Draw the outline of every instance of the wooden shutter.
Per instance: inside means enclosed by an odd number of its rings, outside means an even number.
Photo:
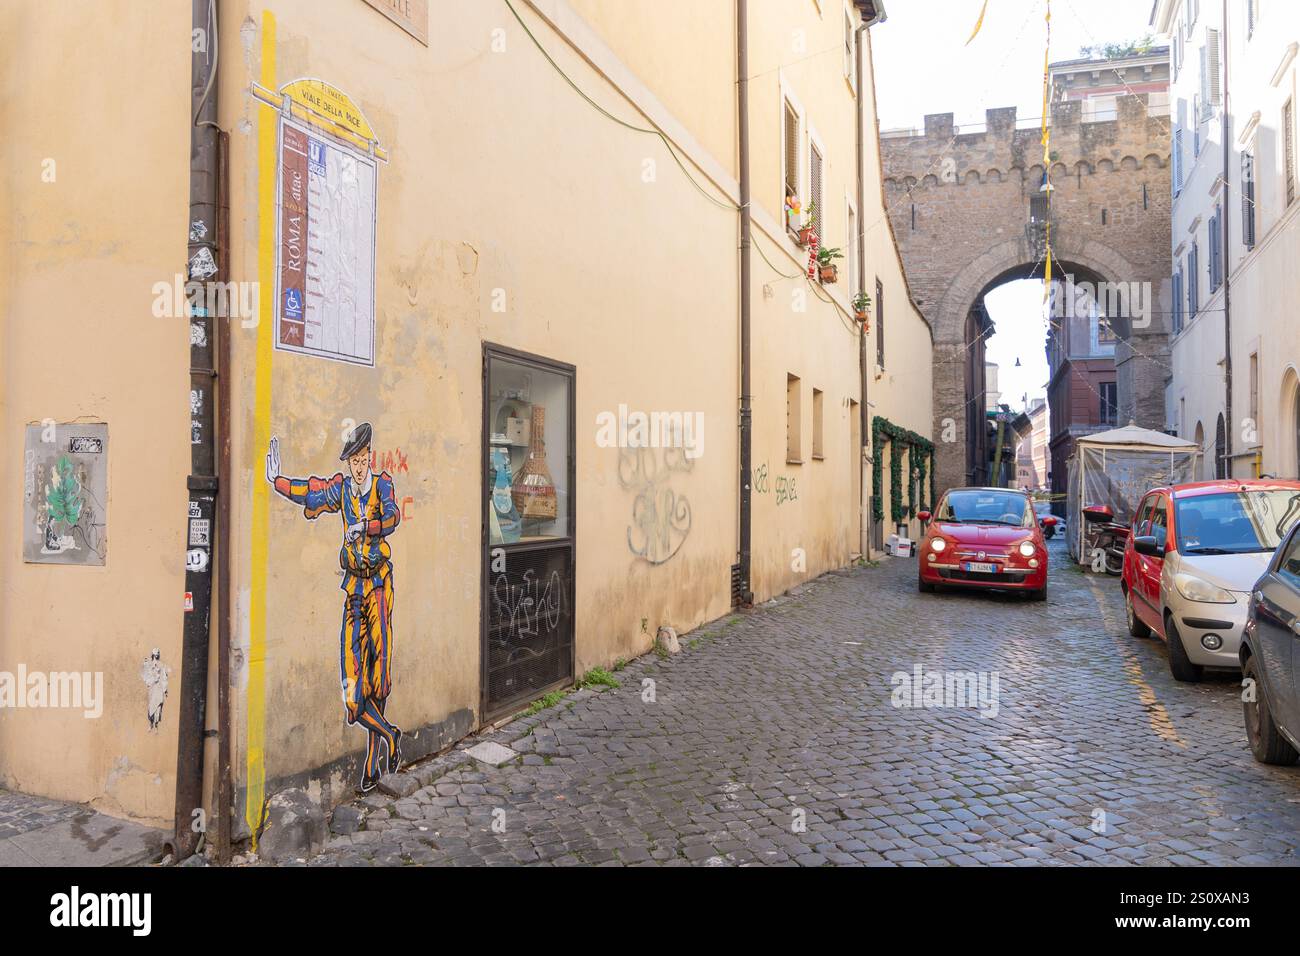
[[[1243,152],[1241,176],[1242,184],[1242,232],[1243,242],[1247,249],[1253,248],[1255,244],[1255,201],[1254,158],[1252,152]]]
[[[817,234],[825,240],[826,234],[826,212],[823,195],[823,158],[816,144],[810,144],[810,197],[812,201]]]
[[[783,125],[785,164],[785,188],[788,195],[799,196],[799,125],[798,116],[787,100],[784,104]]]
[[[1288,207],[1295,199],[1296,191],[1295,156],[1294,135],[1294,100],[1288,100],[1283,109],[1283,131],[1284,170],[1286,190],[1286,199]]]
[[[1207,31],[1206,55],[1207,73],[1205,110],[1208,118],[1221,102],[1220,31],[1209,27]]]

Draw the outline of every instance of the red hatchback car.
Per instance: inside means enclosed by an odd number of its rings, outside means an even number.
[[[1025,591],[1033,601],[1045,600],[1047,592],[1048,554],[1043,534],[1029,494],[1006,488],[952,488],[941,498],[934,513],[920,512],[918,516],[928,526],[919,549],[919,591],[932,592],[944,586]],[[1042,520],[1045,527],[1053,527],[1057,520],[1049,515]]]

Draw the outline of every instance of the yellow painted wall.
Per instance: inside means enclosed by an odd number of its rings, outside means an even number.
[[[273,284],[261,244],[272,224],[274,111],[251,97],[251,86],[316,76],[341,89],[362,109],[391,160],[378,169],[375,369],[269,349],[271,315],[251,329],[234,325],[231,384],[233,472],[222,485],[232,497],[234,767],[239,788],[305,783],[327,802],[341,799],[356,781],[318,771],[363,748],[362,731],[345,726],[338,682],[340,519],[305,520],[301,509],[271,493],[263,475],[266,437],[279,436],[284,475],[333,475],[347,420],[373,422],[375,451],[402,449],[408,468],[394,475],[398,498],[413,498],[393,538],[395,686],[387,714],[405,729],[470,728],[479,714],[482,344],[489,341],[576,365],[576,673],[648,650],[661,623],[683,632],[727,612],[737,544],[738,222],[735,206],[734,14],[729,4],[680,4],[676,20],[651,0],[512,0],[554,60],[602,107],[632,126],[668,128],[693,185],[658,138],[612,122],[568,86],[531,42],[502,0],[432,3],[428,48],[362,2],[224,0],[221,7],[220,125],[230,133],[230,280],[257,283],[268,308]],[[50,127],[48,138],[5,139],[6,170],[28,169],[48,148],[70,156],[69,197],[34,186],[5,191],[4,420],[7,436],[40,417],[103,416],[113,444],[110,567],[102,572],[24,567],[17,556],[16,501],[1,511],[6,592],[42,597],[5,607],[0,645],[42,659],[61,643],[102,658],[124,718],[110,734],[59,725],[70,759],[53,767],[39,747],[0,747],[0,784],[98,802],[110,810],[164,820],[171,813],[175,736],[116,729],[144,723],[139,664],[152,645],[174,658],[180,641],[188,351],[183,326],[164,339],[148,309],[151,283],[183,268],[187,173],[188,49],[160,69],[161,34],[189,28],[120,4],[98,32],[129,32],[139,46],[132,67],[93,77],[68,72],[64,53],[26,53],[23,87],[121,100],[148,96],[153,107],[117,112],[54,113],[35,95],[4,100],[6,128]],[[827,244],[849,247],[843,198],[854,194],[855,95],[843,76],[842,9],[830,1],[755,0],[751,5],[754,228],[754,465],[767,465],[765,487],[754,495],[754,591],[760,601],[845,562],[860,549],[850,400],[859,399],[858,345],[844,259],[839,283],[823,288],[801,278],[807,256],[779,228],[781,82],[796,91],[826,151]],[[690,532],[671,560],[652,566],[628,547],[638,489],[620,480],[618,450],[596,445],[596,416],[619,408],[704,414],[706,452],[670,485],[690,506]],[[880,203],[878,161],[872,157],[862,211],[870,285],[880,273],[891,306],[890,377],[871,384],[875,411],[924,433],[930,420],[929,336],[909,306]],[[44,375],[43,307],[68,287],[104,293],[71,342],[75,375],[63,381]],[[786,464],[786,373],[803,379],[804,464]],[[51,52],[86,19],[44,11],[39,23]],[[812,459],[812,388],[824,390],[824,460]],[[32,715],[0,715],[0,744],[11,744],[36,728]],[[4,26],[33,30],[33,15],[6,11]],[[26,637],[44,612],[56,641]],[[66,605],[52,589],[75,576],[80,589]],[[788,47],[795,30],[805,35],[814,58]],[[874,106],[868,101],[867,148],[874,150]],[[157,778],[156,801],[139,783]]]
[[[188,207],[189,9],[186,4],[163,4],[147,12],[127,0],[98,4],[3,4],[0,12],[0,211],[0,419],[6,452],[0,462],[0,484],[7,490],[0,517],[0,671],[102,671],[105,702],[98,720],[66,709],[0,709],[0,786],[93,804],[96,808],[157,823],[170,822],[174,796],[189,442],[188,437],[188,327],[183,318],[154,318],[152,286],[185,270]],[[106,567],[89,568],[23,563],[21,543],[24,425],[49,418],[58,422],[99,421],[108,423],[108,546]],[[159,729],[150,731],[141,665],[155,647],[171,672],[171,692]],[[106,56],[105,36],[113,36],[112,57]],[[52,159],[53,182],[42,178]]]

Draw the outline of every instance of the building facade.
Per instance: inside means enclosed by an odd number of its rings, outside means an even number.
[[[175,796],[192,757],[203,762],[203,807],[220,813],[227,780],[235,835],[257,831],[272,793],[299,786],[326,805],[344,798],[367,772],[367,748],[399,726],[406,760],[428,754],[594,668],[648,651],[661,625],[684,633],[733,607],[740,540],[741,308],[751,304],[752,526],[750,590],[758,602],[857,557],[929,498],[893,499],[889,476],[907,443],[872,440],[878,420],[925,443],[931,436],[931,330],[910,296],[884,205],[867,24],[880,18],[879,3],[750,0],[748,29],[752,279],[742,288],[736,3],[515,0],[465,4],[219,0],[203,25],[182,5],[6,6],[0,35],[21,36],[0,121],[44,135],[4,139],[0,234],[8,259],[0,294],[7,374],[0,389],[0,422],[26,455],[7,458],[5,485],[25,491],[2,510],[0,671],[103,675],[102,720],[71,709],[0,708],[0,784],[163,825],[188,813]],[[217,195],[209,214],[195,214],[187,157],[195,109],[215,110]],[[838,274],[822,277],[784,204],[791,191],[816,207],[819,245],[839,249]],[[120,37],[122,58],[111,73],[90,69],[103,36]],[[216,375],[191,376],[193,356],[216,339]],[[70,288],[95,288],[95,307],[51,307]],[[194,448],[215,447],[217,482],[196,475]],[[79,104],[61,121],[47,112],[51,98]],[[190,68],[215,65],[215,81],[196,84]],[[192,666],[192,647],[206,648],[206,674]],[[869,294],[865,332],[852,300]],[[209,734],[181,731],[192,710]]]
[[[1154,8],[1152,26],[1170,39],[1173,52],[1173,269],[1165,304],[1174,321],[1166,404],[1167,429],[1202,446],[1202,477],[1296,476],[1300,467],[1300,339],[1291,305],[1299,288],[1295,265],[1299,252],[1295,113],[1297,44],[1300,40],[1300,9],[1293,4],[1230,0],[1226,5],[1187,0],[1161,0]]]

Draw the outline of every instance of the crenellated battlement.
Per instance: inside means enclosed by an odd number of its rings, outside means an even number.
[[[986,109],[984,124],[955,125],[952,112],[925,115],[923,132],[882,132],[881,137],[882,160],[886,188],[972,184],[1042,178],[1041,117],[1019,119],[1016,107]],[[1120,97],[1113,112],[1085,116],[1081,100],[1054,103],[1050,119],[1053,181],[1060,175],[1084,175],[1142,168],[1166,168],[1169,156],[1170,122],[1166,107],[1151,109],[1146,93]]]

